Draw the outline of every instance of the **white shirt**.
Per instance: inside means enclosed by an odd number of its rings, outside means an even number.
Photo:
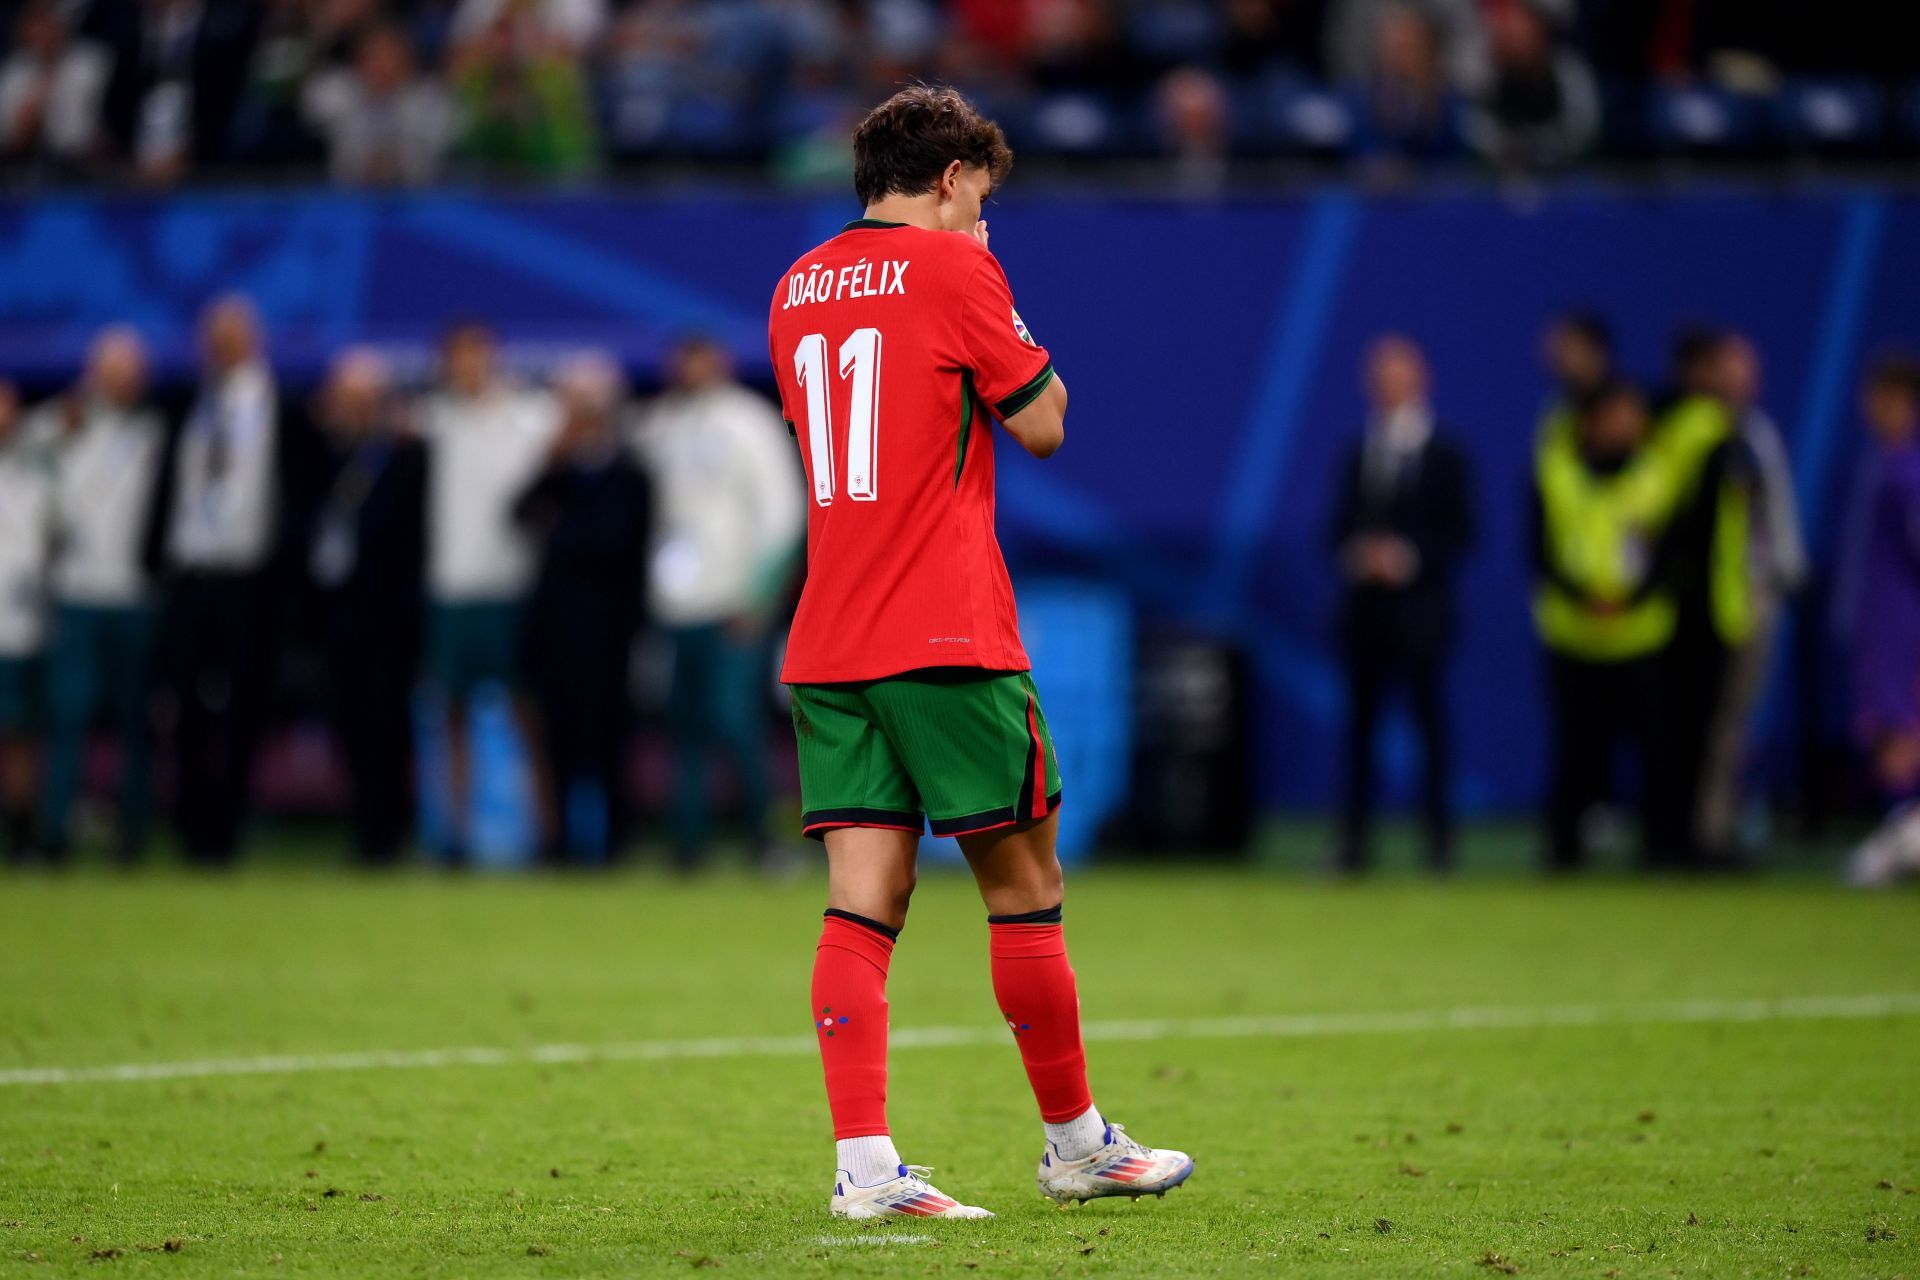
[[[102,401],[91,401],[82,408],[79,426],[69,432],[60,421],[64,408],[52,402],[35,411],[32,421],[48,442],[55,487],[54,514],[55,541],[51,577],[52,594],[62,602],[91,606],[126,606],[141,603],[146,596],[142,552],[155,478],[163,457],[164,429],[158,414],[147,408],[122,409]]]
[[[522,11],[530,10],[546,33],[578,48],[585,48],[597,38],[607,23],[607,0],[535,0],[534,4],[522,6]],[[482,35],[501,17],[509,11],[511,0],[462,0],[454,16],[452,33],[456,41],[466,41]]]
[[[32,437],[23,424],[11,441],[0,447],[0,658],[26,657],[39,651],[45,641],[45,575],[52,530],[53,484],[39,440]]]
[[[180,439],[175,467],[176,484],[168,540],[169,557],[175,568],[214,572],[250,572],[264,567],[270,557],[277,509],[275,478],[277,407],[272,376],[258,361],[239,366],[203,388]]]
[[[65,47],[50,70],[31,53],[17,51],[0,66],[0,130],[11,135],[32,94],[44,80],[47,86],[40,121],[40,135],[47,153],[69,160],[87,160],[98,132],[102,103],[114,61],[107,51],[93,41],[79,40]]]
[[[790,556],[803,537],[805,525],[804,487],[796,450],[777,411],[767,400],[739,386],[726,385],[695,392],[671,392],[657,400],[640,422],[634,438],[637,451],[654,474],[659,513],[649,586],[655,616],[669,625],[698,625],[740,616],[758,608],[770,574]]]
[[[339,70],[320,75],[310,81],[303,99],[308,117],[328,142],[331,177],[338,183],[394,183],[419,186],[434,179],[450,144],[456,122],[453,104],[441,84],[420,79],[387,96],[374,95],[354,71]]]
[[[513,601],[527,589],[533,569],[532,550],[512,520],[512,506],[540,468],[559,423],[558,407],[550,396],[537,391],[501,385],[474,399],[443,392],[430,396],[421,407],[421,429],[429,447],[428,590],[434,600],[448,603]]]
[[[1433,418],[1430,410],[1424,403],[1413,403],[1384,415],[1376,416],[1368,425],[1364,444],[1365,476],[1369,493],[1378,496],[1390,495],[1406,472],[1419,464],[1422,452],[1433,435]]]

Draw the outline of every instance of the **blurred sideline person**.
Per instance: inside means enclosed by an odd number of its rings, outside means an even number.
[[[1541,352],[1554,387],[1543,413],[1542,429],[1546,429],[1555,415],[1562,415],[1561,425],[1571,427],[1583,404],[1614,376],[1614,342],[1611,327],[1599,313],[1574,308],[1556,315],[1548,324],[1541,341]]]
[[[325,604],[324,640],[332,726],[350,784],[350,826],[355,854],[364,866],[386,866],[398,861],[407,844],[413,821],[412,693],[417,675],[421,628],[426,466],[421,443],[407,434],[386,361],[368,348],[352,348],[337,356],[317,407],[317,417],[329,440],[331,477],[318,510],[307,569]]]
[[[1686,801],[1685,837],[1668,851],[1675,865],[1690,869],[1732,866],[1728,861],[1707,862],[1708,851],[1699,840],[1712,731],[1720,710],[1733,652],[1747,644],[1753,623],[1748,567],[1752,477],[1734,442],[1735,420],[1728,395],[1728,336],[1712,328],[1685,328],[1675,337],[1672,354],[1672,387],[1650,433],[1646,453],[1649,468],[1663,484],[1672,515],[1665,535],[1676,613],[1674,632],[1662,656],[1669,757]]]
[[[423,403],[420,426],[428,451],[427,590],[430,603],[426,650],[428,676],[444,699],[447,719],[447,860],[457,865],[466,861],[471,803],[470,709],[476,691],[490,684],[509,694],[518,693],[517,655],[522,603],[532,577],[532,550],[512,519],[512,504],[539,467],[558,423],[553,400],[544,392],[507,383],[498,373],[494,335],[483,325],[464,321],[449,329],[443,342],[442,386]],[[524,740],[531,751],[538,738],[527,722],[526,707],[516,703]],[[539,804],[543,840],[550,811],[543,792]]]
[[[165,563],[169,572],[166,635],[172,689],[177,705],[177,825],[189,859],[202,866],[228,866],[237,854],[254,757],[269,695],[276,625],[272,575],[280,506],[278,487],[279,423],[274,379],[263,357],[259,321],[250,301],[227,295],[208,306],[200,331],[205,368],[201,390],[175,447],[170,508],[166,519]]]
[[[1648,866],[1668,863],[1684,834],[1686,803],[1664,749],[1660,655],[1673,636],[1677,609],[1664,562],[1666,520],[1670,517],[1653,459],[1646,453],[1647,411],[1641,392],[1626,382],[1608,382],[1589,395],[1576,418],[1553,414],[1536,444],[1534,503],[1535,625],[1547,653],[1554,728],[1554,753],[1547,821],[1547,866],[1562,872],[1583,866],[1587,852],[1583,826],[1591,808],[1612,796],[1611,760],[1617,740],[1624,737],[1634,746],[1640,785],[1642,859]]]
[[[1883,355],[1869,370],[1859,398],[1871,444],[1861,461],[1849,505],[1840,579],[1835,596],[1836,622],[1848,658],[1854,735],[1868,761],[1876,787],[1891,811],[1885,823],[1852,857],[1847,872],[1852,883],[1873,887],[1920,873],[1920,361],[1908,352]]]
[[[1789,463],[1778,427],[1761,405],[1761,364],[1758,352],[1745,336],[1727,335],[1719,345],[1717,382],[1732,414],[1730,481],[1717,517],[1714,553],[1718,570],[1714,582],[1722,613],[1739,608],[1738,600],[1721,598],[1744,588],[1746,619],[1723,618],[1730,645],[1709,723],[1702,783],[1698,801],[1696,838],[1704,854],[1724,862],[1739,860],[1744,802],[1742,780],[1750,720],[1767,680],[1777,631],[1788,601],[1806,585],[1808,568]]]
[[[738,779],[743,826],[754,847],[778,860],[767,825],[766,702],[771,614],[792,571],[804,530],[803,488],[779,411],[734,381],[726,353],[713,340],[697,337],[680,342],[670,359],[669,388],[645,413],[635,440],[657,483],[661,510],[651,571],[651,610],[672,640],[673,669],[668,722],[677,758],[671,821],[674,855],[683,868],[697,864],[705,855],[713,827],[707,756],[715,745],[727,752]]]
[[[514,517],[539,547],[538,571],[528,603],[522,642],[522,668],[535,705],[555,818],[551,855],[579,865],[603,865],[619,845],[626,827],[622,765],[631,727],[628,670],[642,614],[652,497],[649,485],[617,433],[624,396],[623,375],[611,359],[599,353],[575,357],[560,367],[553,380],[563,419],[542,471],[516,501]]]
[[[34,857],[33,807],[38,784],[42,719],[40,706],[41,668],[46,639],[44,608],[45,577],[53,514],[53,489],[41,442],[29,438],[16,389],[10,382],[0,382],[0,817],[10,857],[18,863]]]
[[[121,862],[137,861],[150,833],[155,620],[145,546],[166,447],[166,427],[159,413],[146,401],[147,351],[131,329],[113,328],[96,337],[80,387],[41,408],[56,475],[55,541],[50,579],[56,641],[51,650],[48,677],[49,738],[42,806],[42,833],[51,857],[63,857],[72,842],[73,808],[81,787],[88,735],[101,711],[109,709],[118,732],[120,783],[117,850]]]
[[[1445,682],[1454,626],[1453,587],[1458,565],[1474,536],[1468,469],[1463,455],[1436,432],[1424,356],[1414,342],[1389,335],[1374,342],[1367,357],[1366,382],[1372,409],[1363,440],[1343,468],[1333,533],[1334,548],[1345,586],[1340,612],[1339,641],[1345,660],[1349,700],[1347,775],[1338,869],[1356,873],[1368,868],[1375,785],[1375,740],[1383,699],[1392,684],[1405,682],[1423,745],[1422,808],[1428,863],[1435,872],[1451,870],[1454,855]]]

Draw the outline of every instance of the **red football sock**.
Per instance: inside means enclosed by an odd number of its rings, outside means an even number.
[[[888,1007],[885,988],[895,932],[865,918],[830,911],[825,919],[817,950],[812,982],[813,1023],[820,1043],[835,1140],[889,1133],[886,1116]]]
[[[993,987],[1000,1007],[1014,1035],[1044,1122],[1062,1124],[1085,1113],[1093,1105],[1086,1076],[1075,975],[1069,964],[1058,909],[1025,917],[989,919]]]

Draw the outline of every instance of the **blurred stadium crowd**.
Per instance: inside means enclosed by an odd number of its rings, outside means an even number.
[[[1307,161],[1389,180],[1435,166],[1488,167],[1510,174],[1654,159],[1899,161],[1920,149],[1920,9],[1883,0],[17,0],[5,6],[6,55],[0,67],[0,148],[11,183],[169,183],[329,175],[342,184],[403,187],[459,177],[548,183],[683,167],[733,166],[795,184],[842,180],[851,162],[846,140],[859,111],[904,79],[921,76],[959,85],[1001,122],[1028,164],[1170,162],[1184,189],[1213,190],[1238,166]]]
[[[168,413],[149,399],[142,339],[125,327],[103,331],[72,391],[26,409],[0,382],[0,733],[7,840],[15,858],[67,859],[87,778],[119,775],[112,838],[123,861],[139,860],[149,840],[156,777],[169,781],[176,837],[190,861],[220,867],[238,857],[260,773],[259,746],[290,658],[319,662],[314,685],[346,783],[354,848],[366,864],[394,862],[416,839],[416,740],[441,743],[429,838],[442,862],[465,864],[483,786],[475,781],[473,715],[489,697],[500,704],[532,767],[514,763],[536,819],[528,838],[551,860],[597,865],[628,844],[635,700],[665,724],[677,758],[669,825],[676,861],[691,867],[707,853],[715,808],[709,756],[729,761],[731,809],[763,862],[784,858],[768,819],[772,635],[798,567],[805,501],[796,456],[776,408],[733,381],[721,348],[690,336],[672,354],[669,385],[642,406],[630,400],[617,364],[591,351],[561,359],[539,383],[507,376],[486,326],[463,321],[448,330],[431,385],[403,388],[379,353],[348,348],[309,401],[281,396],[251,303],[231,296],[210,304],[201,329],[204,379],[190,403]],[[671,677],[631,686],[642,631],[671,648]],[[416,733],[415,685],[423,685],[446,733]],[[90,750],[98,721],[114,724],[115,751]]]

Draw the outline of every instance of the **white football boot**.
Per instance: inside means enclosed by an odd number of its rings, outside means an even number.
[[[1127,1136],[1122,1125],[1108,1123],[1103,1146],[1082,1160],[1065,1160],[1049,1142],[1036,1175],[1040,1193],[1062,1204],[1102,1197],[1160,1195],[1186,1181],[1193,1171],[1193,1161],[1185,1152],[1149,1148]]]
[[[1895,810],[1867,841],[1857,848],[1848,860],[1846,882],[1853,887],[1872,888],[1890,886],[1905,877],[1920,874],[1920,803],[1913,803]]]
[[[908,1217],[969,1219],[986,1219],[996,1216],[986,1209],[961,1204],[932,1187],[923,1176],[933,1171],[928,1167],[901,1164],[897,1177],[871,1187],[856,1187],[845,1170],[836,1171],[836,1184],[830,1207],[832,1216],[857,1220]]]

